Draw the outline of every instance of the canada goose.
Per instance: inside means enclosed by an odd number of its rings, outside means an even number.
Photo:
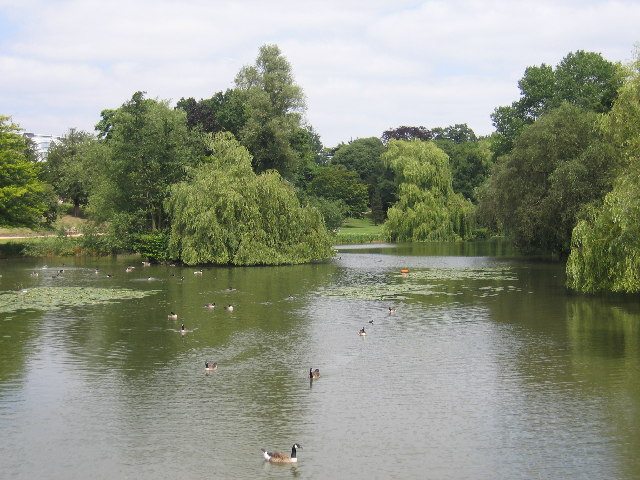
[[[201,270],[196,270],[198,271],[194,271],[193,274],[196,275],[202,275],[203,273],[203,271]]]
[[[263,453],[265,460],[274,463],[295,463],[298,461],[296,456],[297,450],[302,448],[299,444],[295,443],[292,447],[291,454],[290,456],[283,453],[277,452],[269,452],[265,449],[261,449]]]
[[[207,362],[205,362],[205,371],[213,371],[217,370],[218,366],[216,362],[210,364]]]
[[[133,271],[135,267],[131,266],[129,266],[124,270],[128,273],[134,272]]]
[[[230,304],[224,307],[225,309],[226,310],[230,312],[233,311],[234,307]]]
[[[181,326],[180,333],[183,334],[187,333],[188,331],[185,327],[185,326],[183,323]]]
[[[148,267],[152,265],[151,264],[150,262],[143,261],[141,262],[144,267]]]
[[[314,378],[319,378],[320,376],[320,374],[319,369],[312,370],[312,368],[310,368],[309,374],[309,378],[313,379]]]
[[[373,324],[374,324],[374,319],[372,319],[368,321],[368,323]]]
[[[178,316],[177,314],[172,311],[172,313],[171,311],[169,315],[168,313],[168,318],[173,320],[177,320]]]
[[[95,274],[99,274],[100,272],[98,268],[95,268]]]
[[[366,336],[365,328],[364,327],[357,333],[361,336]]]
[[[388,310],[389,308],[389,313],[393,313],[397,312],[397,308],[395,307],[389,307]]]
[[[33,272],[29,275],[32,277],[37,277],[39,276],[38,272]]]
[[[210,309],[214,309],[216,305],[215,303],[208,303],[204,305],[204,308]]]

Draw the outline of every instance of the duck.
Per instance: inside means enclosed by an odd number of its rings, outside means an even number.
[[[216,362],[210,364],[207,362],[205,362],[205,371],[213,371],[217,370],[218,366]]]
[[[397,312],[397,308],[395,307],[388,307],[389,311],[389,313],[393,313]]]
[[[204,303],[204,308],[210,309],[214,309],[216,305],[215,303],[206,303],[205,305]]]
[[[181,326],[180,333],[183,334],[187,333],[188,331],[185,327],[185,326],[183,323]]]
[[[143,267],[150,267],[151,265],[151,263],[146,261],[142,261],[141,264],[142,262]]]
[[[374,323],[374,319],[372,319],[367,322],[373,325]]]
[[[313,379],[314,378],[319,378],[320,376],[320,374],[319,369],[312,370],[312,368],[310,368],[309,374],[309,378]]]
[[[173,320],[177,320],[178,316],[177,314],[172,311],[168,314],[168,318]]]
[[[263,453],[265,461],[268,461],[272,463],[297,463],[297,449],[301,449],[303,447],[296,443],[294,443],[291,451],[291,455],[287,455],[283,453],[277,452],[268,452],[265,448],[261,449]]]
[[[196,275],[202,275],[203,273],[203,271],[201,270],[196,270],[198,271],[194,271],[193,274]]]
[[[225,309],[226,310],[230,312],[233,311],[234,307],[230,304],[224,307]]]
[[[357,333],[361,336],[366,336],[365,328],[364,327]]]
[[[135,267],[131,266],[129,266],[124,270],[128,273],[134,272],[133,271]]]
[[[33,277],[37,277],[39,276],[38,272],[35,272],[35,271],[31,273],[30,276]]]

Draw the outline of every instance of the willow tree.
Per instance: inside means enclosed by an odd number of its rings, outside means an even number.
[[[592,208],[573,230],[571,252],[567,264],[567,281],[569,286],[577,290],[590,293],[600,291],[635,293],[640,292],[640,225],[637,220],[640,216],[640,51],[635,64],[635,71],[627,82],[621,89],[618,97],[611,111],[603,120],[602,125],[605,134],[615,146],[618,156],[625,167],[616,180],[612,191],[605,196],[602,208]]]
[[[432,142],[424,142],[419,140],[405,141],[390,140],[388,150],[383,155],[383,159],[391,169],[395,172],[398,184],[398,201],[387,211],[388,219],[384,226],[386,234],[392,241],[452,241],[468,238],[471,234],[470,222],[474,206],[458,194],[454,193],[448,156]]]
[[[189,179],[173,186],[166,204],[173,219],[169,243],[169,256],[191,265],[207,263],[242,265],[263,265],[296,264],[326,259],[333,254],[331,242],[320,215],[315,208],[301,207],[294,190],[276,171],[271,170],[258,175],[253,172],[250,153],[228,132],[221,132],[212,137],[208,147],[213,152],[208,162],[190,172]]]

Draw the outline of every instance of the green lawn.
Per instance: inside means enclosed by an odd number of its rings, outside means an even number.
[[[382,225],[374,225],[369,216],[362,218],[350,218],[345,221],[339,230],[335,235],[336,244],[355,244],[364,243],[381,242],[385,240]]]

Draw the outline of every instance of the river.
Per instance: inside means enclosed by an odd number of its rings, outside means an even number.
[[[0,477],[10,479],[159,479],[246,478],[385,479],[639,479],[640,471],[640,303],[636,297],[584,297],[565,290],[563,263],[517,257],[499,243],[343,246],[334,260],[322,264],[276,267],[196,268],[162,265],[143,266],[138,257],[17,259],[0,260]],[[260,448],[289,453],[294,442],[301,444],[296,465],[275,465],[264,462]],[[204,362],[217,362],[218,370],[205,373]],[[311,381],[308,376],[310,367],[319,369],[321,377]]]

